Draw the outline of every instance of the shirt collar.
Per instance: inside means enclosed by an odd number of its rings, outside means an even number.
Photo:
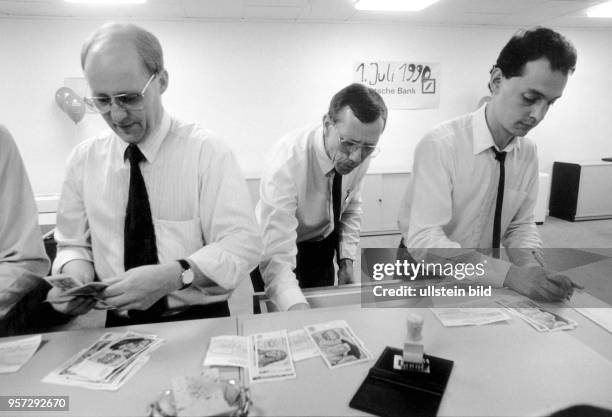
[[[333,162],[327,154],[324,143],[323,130],[323,125],[321,125],[314,131],[314,139],[313,144],[317,160],[320,168],[323,174],[326,175],[330,173],[334,168]]]
[[[154,132],[141,143],[137,144],[138,147],[149,163],[153,163],[158,153],[164,139],[169,133],[171,125],[171,118],[164,110],[162,117],[161,123],[155,132]],[[122,157],[124,154],[129,144],[121,139],[119,140]]]
[[[504,149],[500,150],[495,143],[486,121],[485,111],[487,104],[483,104],[479,109],[472,113],[473,144],[473,154],[476,155],[481,153],[492,147],[499,151],[512,152],[515,148],[518,152],[520,148],[520,142],[517,137],[513,138],[510,142]]]

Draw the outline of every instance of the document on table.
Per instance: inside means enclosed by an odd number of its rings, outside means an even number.
[[[0,343],[0,373],[10,373],[18,371],[34,354],[38,348],[41,342],[41,335],[38,335],[29,337],[7,342]]]
[[[224,335],[211,338],[209,346],[203,365],[206,366],[230,366],[248,368],[249,363],[248,358],[248,338],[243,336]]]
[[[509,320],[512,318],[502,309],[498,308],[430,308],[435,315],[445,327],[480,325],[484,325]]]
[[[606,303],[596,298],[585,292],[580,292],[576,291],[570,300],[565,303],[577,311],[609,332],[612,333],[612,307]]]
[[[575,308],[575,310],[579,312],[583,315],[599,325],[605,329],[612,334],[612,308]]]

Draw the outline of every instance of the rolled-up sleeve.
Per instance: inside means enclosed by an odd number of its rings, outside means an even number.
[[[66,174],[62,187],[57,212],[57,222],[54,235],[57,242],[57,254],[53,264],[53,273],[59,273],[64,265],[72,260],[79,259],[93,262],[91,243],[91,235],[83,198],[84,156],[82,152],[82,147],[76,147],[68,159]]]
[[[260,200],[256,209],[257,218],[261,228],[264,244],[264,254],[259,268],[266,287],[267,296],[274,302],[281,311],[285,311],[295,304],[307,302],[300,288],[294,272],[296,265],[297,248],[296,244],[298,221],[296,217],[297,203],[297,188],[289,168],[285,165],[271,168],[263,175],[260,186]]]
[[[231,291],[241,282],[258,263],[261,257],[262,245],[260,234],[255,218],[249,193],[243,174],[231,150],[217,140],[209,139],[201,151],[201,180],[199,193],[201,225],[205,246],[189,256],[189,260],[195,264],[201,273],[216,284],[221,292]],[[211,292],[212,288],[207,288],[207,293]]]

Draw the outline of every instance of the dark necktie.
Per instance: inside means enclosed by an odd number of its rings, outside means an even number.
[[[332,208],[333,212],[334,228],[333,233],[336,239],[336,256],[338,262],[340,259],[340,253],[339,248],[340,238],[339,240],[340,232],[340,220],[341,204],[342,182],[342,175],[334,170],[334,176],[332,186]]]
[[[124,266],[126,271],[139,266],[155,264],[159,264],[155,233],[147,190],[139,165],[146,158],[135,144],[130,144],[125,152],[125,157],[130,163],[130,180],[124,232]],[[146,311],[139,311],[131,310],[128,316],[133,317],[145,314],[149,316],[159,316],[166,306],[166,298],[164,296]]]
[[[495,158],[499,163],[500,169],[495,211],[493,229],[493,239],[492,243],[493,251],[493,255],[498,258],[500,257],[501,235],[501,218],[504,192],[505,174],[505,164],[506,152],[498,152],[493,146],[492,149],[495,154]]]

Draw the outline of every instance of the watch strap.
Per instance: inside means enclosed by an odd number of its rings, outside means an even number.
[[[184,279],[186,273],[191,270],[191,265],[184,259],[177,260],[183,270],[180,277],[181,281],[181,286],[180,290],[182,290],[192,285],[193,279],[193,271],[191,271],[192,276],[192,280],[191,281],[186,283]]]
[[[191,265],[184,259],[180,259],[176,261],[181,265],[181,266],[184,271],[191,269]]]

